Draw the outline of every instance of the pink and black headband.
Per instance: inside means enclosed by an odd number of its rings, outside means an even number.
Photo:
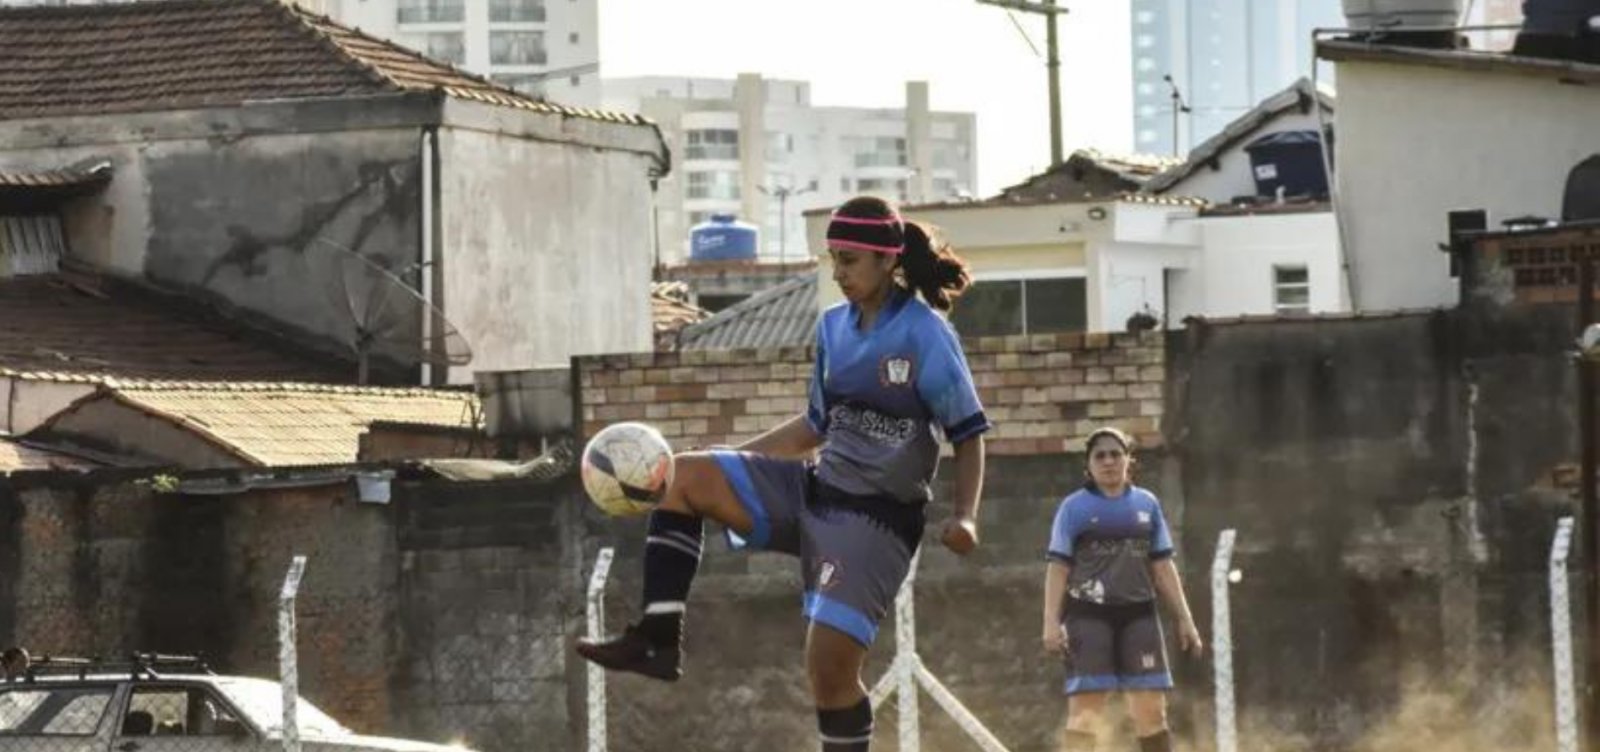
[[[904,223],[897,215],[886,218],[865,218],[849,216],[835,212],[831,218],[826,237],[830,247],[895,255],[901,254],[904,250]]]

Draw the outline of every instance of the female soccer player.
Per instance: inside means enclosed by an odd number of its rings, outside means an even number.
[[[1124,693],[1142,752],[1170,752],[1172,744],[1166,721],[1166,691],[1173,687],[1155,602],[1158,595],[1177,624],[1179,649],[1199,655],[1203,648],[1172,559],[1173,544],[1158,500],[1151,492],[1131,484],[1132,440],[1115,428],[1100,428],[1088,437],[1089,480],[1083,488],[1066,497],[1057,510],[1049,544],[1043,608],[1043,642],[1045,650],[1068,657],[1068,711],[1062,749],[1068,752],[1095,750],[1102,732],[1107,696],[1116,690]]]
[[[941,315],[971,281],[964,263],[922,225],[901,219],[890,203],[859,196],[835,211],[826,234],[834,279],[847,301],[824,311],[817,325],[815,359],[807,410],[734,450],[677,455],[674,482],[650,516],[644,562],[644,616],[616,639],[597,643],[579,641],[578,654],[604,667],[672,681],[680,677],[682,618],[702,549],[702,521],[709,518],[727,527],[731,545],[798,555],[804,582],[803,614],[809,622],[805,655],[824,752],[867,751],[873,728],[871,709],[860,674],[868,649],[901,584],[921,538],[939,456],[935,425],[953,445],[956,465],[954,515],[943,528],[942,544],[961,555],[978,545],[977,519],[984,464],[983,433],[991,427],[977,396],[957,335]]]

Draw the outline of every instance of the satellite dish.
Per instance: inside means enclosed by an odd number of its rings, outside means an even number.
[[[424,363],[440,366],[464,366],[472,361],[472,351],[466,339],[439,309],[405,279],[424,267],[417,262],[394,272],[375,260],[320,236],[307,250],[305,256],[314,278],[320,281],[340,323],[335,335],[354,353],[358,363],[358,383],[368,384],[371,360],[378,358],[407,366]]]

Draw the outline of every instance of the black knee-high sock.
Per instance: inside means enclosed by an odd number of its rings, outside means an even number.
[[[873,728],[873,715],[869,699],[863,698],[860,702],[847,708],[826,710],[818,709],[818,726],[822,752],[865,752],[869,749]]]
[[[641,631],[657,646],[677,645],[681,638],[681,627],[685,604],[696,574],[703,546],[703,520],[698,517],[658,509],[651,512],[648,522],[648,535],[644,554],[643,601],[644,616],[641,621]]]
[[[1172,752],[1172,740],[1169,730],[1164,730],[1152,735],[1139,738],[1140,752]]]

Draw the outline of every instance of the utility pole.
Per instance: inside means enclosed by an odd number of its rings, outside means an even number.
[[[981,4],[1045,16],[1047,25],[1046,35],[1051,159],[1051,166],[1064,162],[1061,122],[1060,66],[1058,38],[1058,16],[1068,13],[1068,9],[1057,5],[1055,0],[976,0]]]
[[[1169,86],[1170,90],[1172,121],[1172,146],[1173,156],[1182,157],[1180,142],[1180,129],[1181,115],[1191,113],[1191,108],[1184,100],[1181,92],[1171,75],[1163,75],[1163,79]]]
[[[1584,575],[1588,654],[1584,707],[1589,749],[1600,749],[1600,493],[1597,489],[1597,476],[1600,472],[1600,417],[1597,413],[1597,391],[1600,387],[1596,379],[1600,364],[1583,352],[1577,360],[1578,415],[1580,440],[1580,462],[1579,485],[1583,528],[1581,542],[1585,549],[1586,565]],[[1596,279],[1595,260],[1586,258],[1578,261],[1578,331],[1580,335],[1596,321],[1595,289]]]

